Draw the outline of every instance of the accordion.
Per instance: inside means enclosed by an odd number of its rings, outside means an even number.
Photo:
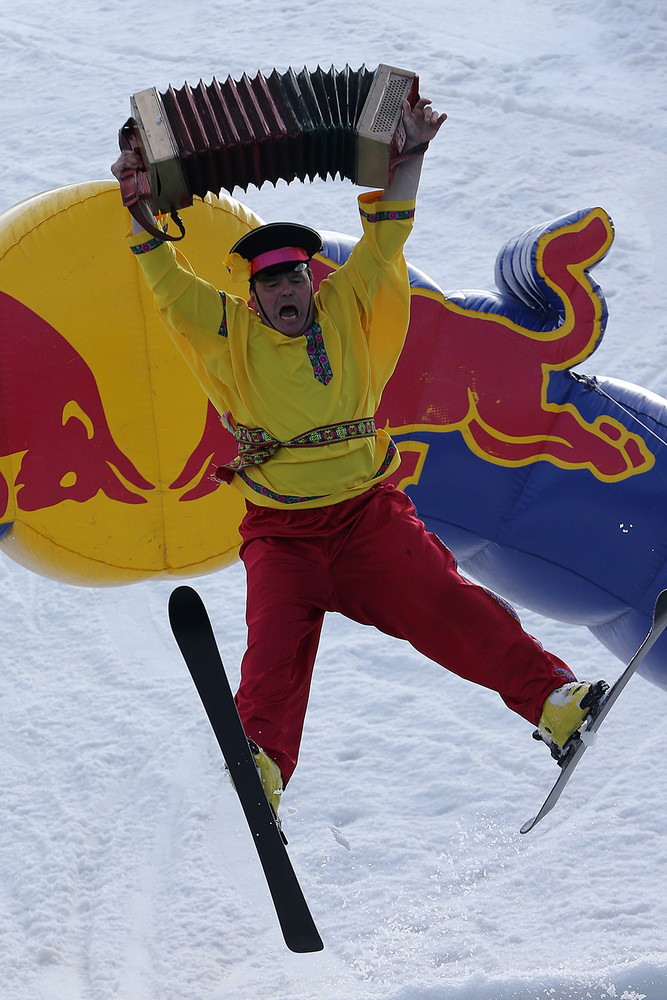
[[[364,67],[308,71],[262,74],[213,82],[192,87],[186,82],[178,91],[171,86],[162,94],[154,87],[131,96],[131,117],[121,130],[121,145],[139,151],[144,165],[134,195],[147,200],[154,213],[173,213],[192,204],[193,197],[251,185],[341,176],[363,186],[383,188],[388,186],[407,139],[402,124],[403,99],[414,105],[418,98],[418,77],[413,73],[382,64],[374,72]]]

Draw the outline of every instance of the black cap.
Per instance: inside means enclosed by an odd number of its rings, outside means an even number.
[[[237,241],[230,252],[238,254],[250,262],[252,277],[260,271],[285,269],[309,261],[313,255],[323,250],[323,243],[320,234],[311,228],[296,223],[271,223],[252,230]],[[278,251],[286,251],[283,256]]]

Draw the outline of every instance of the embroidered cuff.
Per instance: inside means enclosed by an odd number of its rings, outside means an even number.
[[[367,213],[360,207],[360,215],[369,222],[373,223],[385,221],[402,220],[414,218],[415,212],[414,208],[405,210],[383,211],[372,213]]]
[[[151,251],[163,245],[163,241],[155,237],[154,237],[149,240],[140,244],[131,246],[130,248],[133,253],[137,255]]]

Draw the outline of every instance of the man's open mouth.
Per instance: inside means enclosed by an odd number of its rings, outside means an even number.
[[[298,315],[298,311],[296,307],[292,305],[286,305],[281,308],[279,314],[281,319],[288,320],[296,319]]]

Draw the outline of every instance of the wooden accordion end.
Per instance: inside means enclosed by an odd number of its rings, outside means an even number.
[[[413,73],[382,64],[374,71],[351,68],[278,73],[225,80],[168,90],[161,94],[154,87],[131,96],[131,117],[121,131],[141,155],[145,170],[139,194],[147,199],[154,213],[172,212],[191,205],[194,197],[266,183],[341,176],[362,186],[386,188],[406,142],[401,120],[403,98],[414,104],[418,98],[418,77]]]

